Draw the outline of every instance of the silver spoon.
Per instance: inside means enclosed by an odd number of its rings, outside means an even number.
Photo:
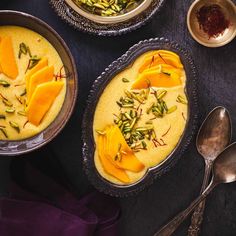
[[[155,236],[165,236],[170,235],[175,231],[176,227],[176,225],[179,225],[194,209],[201,201],[205,199],[208,194],[219,184],[224,183],[228,183],[235,182],[236,180],[236,142],[226,148],[218,157],[215,161],[213,165],[213,174],[212,179],[210,183],[201,195],[192,202],[188,208],[180,213],[172,220],[159,231],[158,232],[153,235]]]
[[[205,190],[208,184],[213,162],[216,158],[229,144],[231,140],[232,132],[230,116],[228,111],[223,107],[217,107],[211,111],[204,121],[198,133],[196,141],[196,146],[198,151],[205,160],[205,173],[203,182],[200,194]],[[195,209],[191,220],[191,224],[188,230],[188,236],[197,236],[200,231],[200,227],[203,219],[203,215],[205,207],[205,199]]]
[[[226,146],[230,143],[232,131],[231,130],[231,123],[230,116],[227,110],[223,107],[217,107],[212,110],[204,121],[201,127],[197,136],[196,143],[197,148],[198,152],[202,155],[205,160],[205,174],[202,188],[201,193],[204,191],[209,182],[209,178],[211,171],[213,162],[222,150],[223,151]],[[197,226],[201,224],[202,221],[201,218],[204,210],[205,202],[201,203],[197,210],[198,213],[192,217],[199,217],[195,221]],[[175,231],[181,222],[175,224],[175,229],[173,229],[172,233]],[[171,233],[165,235],[171,235]]]

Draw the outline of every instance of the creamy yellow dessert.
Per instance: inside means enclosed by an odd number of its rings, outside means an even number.
[[[37,134],[49,126],[52,121],[56,118],[63,104],[66,92],[66,78],[62,60],[53,46],[43,37],[37,33],[26,28],[15,26],[0,26],[0,140],[18,140],[28,138]]]
[[[165,160],[175,148],[179,141],[184,131],[188,115],[187,99],[185,93],[186,75],[180,59],[178,55],[172,52],[163,50],[146,52],[135,60],[132,65],[114,77],[104,90],[98,102],[94,116],[93,131],[96,147],[94,158],[96,167],[101,176],[113,183],[121,185],[126,185],[136,182],[142,178],[149,168],[156,166]]]

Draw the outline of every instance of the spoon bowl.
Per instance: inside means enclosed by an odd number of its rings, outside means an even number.
[[[222,152],[216,160],[213,166],[214,180],[217,183],[230,183],[236,181],[236,143],[233,143],[226,149]]]
[[[206,118],[200,128],[196,141],[196,146],[199,153],[206,159],[210,160],[214,160],[224,149],[230,142],[232,134],[231,129],[231,121],[229,113],[226,108],[219,106],[212,110]]]

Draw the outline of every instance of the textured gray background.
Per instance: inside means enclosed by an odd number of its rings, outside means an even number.
[[[70,183],[70,187],[80,195],[92,189],[82,171],[81,142],[81,121],[88,92],[95,78],[114,60],[120,56],[131,46],[141,40],[153,37],[166,37],[174,40],[191,51],[199,72],[199,81],[200,123],[211,109],[218,105],[223,105],[228,108],[231,113],[234,126],[233,131],[236,131],[236,71],[236,44],[235,40],[225,47],[214,49],[205,48],[196,43],[190,36],[186,27],[186,14],[191,0],[167,0],[161,11],[147,25],[136,31],[120,37],[110,38],[101,38],[84,34],[76,31],[60,20],[50,7],[47,0],[0,0],[0,9],[11,9],[25,11],[42,19],[48,23],[62,36],[70,48],[77,62],[79,77],[79,95],[77,104],[73,115],[66,127],[55,140],[40,150],[12,160],[12,174],[16,173],[20,176],[22,159],[25,158],[60,181]],[[122,215],[120,225],[120,236],[148,236],[153,234],[158,228],[191,202],[198,194],[203,176],[204,163],[195,150],[194,139],[185,154],[171,171],[159,179],[149,188],[137,196],[119,200],[122,208]],[[202,230],[202,236],[230,236],[236,235],[236,184],[228,184],[217,188],[208,198]],[[3,192],[7,184],[9,159],[0,158],[0,191]],[[186,230],[189,222],[187,220],[174,235],[186,235]],[[236,137],[234,134],[232,139],[236,141]]]

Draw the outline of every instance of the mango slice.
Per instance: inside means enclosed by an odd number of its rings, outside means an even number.
[[[134,172],[139,172],[143,170],[145,166],[137,159],[132,150],[128,145],[125,140],[118,126],[112,126],[109,133],[107,130],[107,134],[105,138],[106,140],[106,145],[108,148],[107,157],[116,167]],[[118,152],[121,154],[121,158],[119,160],[115,160],[115,158]]]
[[[162,64],[167,64],[172,66],[176,68],[182,69],[183,67],[183,66],[178,55],[170,51],[163,50],[159,50],[155,52],[154,52],[145,58],[143,63],[139,69],[139,73],[142,73],[144,70],[157,65]]]
[[[35,90],[30,101],[26,110],[27,115],[29,122],[37,126],[38,126],[49,109],[60,92],[64,85],[64,82],[54,81],[50,81],[52,82],[48,82],[38,85]]]
[[[37,86],[41,84],[46,82],[51,81],[53,80],[54,70],[54,66],[47,66],[39,70],[30,77],[29,83],[29,87],[27,93],[27,99],[29,103],[31,98],[31,97],[35,90]]]
[[[181,85],[181,83],[180,76],[177,74],[173,72],[170,72],[170,74],[163,73],[159,73],[159,71],[152,70],[150,71],[146,71],[139,75],[132,85],[132,89],[142,89],[150,87],[148,86],[155,87],[173,87]]]
[[[126,172],[123,170],[118,168],[111,163],[106,157],[104,153],[104,146],[105,144],[104,139],[105,137],[101,135],[99,135],[98,140],[98,147],[99,145],[98,152],[99,158],[103,167],[105,172],[110,175],[114,177],[120,181],[124,183],[129,183],[130,181],[130,179]]]
[[[182,73],[182,70],[180,69],[178,69],[170,65],[166,64],[161,64],[156,66],[143,70],[145,71],[142,72],[153,71],[159,71],[159,73],[163,72],[164,73],[169,73],[167,74],[175,73],[179,75],[180,77]]]
[[[121,181],[122,182],[126,183],[130,182],[129,177],[125,171],[128,170],[134,172],[138,172],[142,171],[145,167],[137,158],[134,154],[132,150],[128,145],[125,140],[118,126],[113,125],[109,126],[105,129],[105,135],[99,135],[97,145],[99,158],[103,167],[105,172]],[[119,152],[119,158],[117,155]]]
[[[0,46],[0,59],[1,71],[8,77],[12,79],[16,79],[18,75],[18,68],[16,63],[14,51],[11,37],[4,37],[1,39]]]
[[[38,71],[47,66],[48,64],[48,59],[46,58],[42,58],[38,63],[38,64],[28,71],[25,76],[26,87],[26,91],[29,91],[29,87],[30,77]]]

